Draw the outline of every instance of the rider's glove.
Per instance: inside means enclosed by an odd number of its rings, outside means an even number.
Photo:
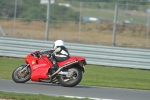
[[[40,58],[42,54],[40,52],[36,52],[35,55],[37,58]]]

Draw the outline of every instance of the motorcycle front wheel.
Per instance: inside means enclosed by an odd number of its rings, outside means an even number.
[[[30,67],[25,68],[27,69],[21,70],[25,67],[23,66],[27,66],[25,65],[21,66],[20,66],[13,71],[12,76],[13,81],[17,83],[24,83],[30,80],[31,72],[31,71]]]
[[[68,68],[69,76],[63,76],[63,75],[58,78],[59,83],[63,86],[66,87],[73,87],[77,85],[82,79],[82,71],[80,69],[74,68],[70,68],[69,70]]]

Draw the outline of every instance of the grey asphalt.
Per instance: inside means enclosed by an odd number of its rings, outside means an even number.
[[[62,87],[61,85],[45,83],[33,82],[30,81],[26,83],[16,83],[11,80],[6,80],[0,79],[0,91],[11,92],[20,93],[37,94],[41,94],[53,96],[70,96],[81,97],[98,98],[100,98],[96,100],[106,100],[106,99],[110,100],[114,99],[115,100],[150,100],[150,91],[148,90],[138,90],[128,89],[114,88],[100,87],[96,87],[84,86],[78,85],[74,87]]]

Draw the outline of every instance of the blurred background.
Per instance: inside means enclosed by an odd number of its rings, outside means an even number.
[[[48,9],[48,0],[0,0],[0,36],[19,38],[34,39],[38,40],[53,41],[57,39],[61,39],[66,42],[86,44],[91,44],[109,46],[117,46],[121,47],[144,48],[150,48],[150,1],[148,0],[50,0],[50,4]],[[49,16],[46,15],[49,13]],[[49,22],[49,25],[46,23]]]

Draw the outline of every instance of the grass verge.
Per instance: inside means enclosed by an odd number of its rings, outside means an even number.
[[[98,86],[108,87],[123,88],[137,89],[150,90],[150,77],[149,79],[150,74],[149,70],[131,69],[126,68],[108,67],[100,66],[88,65],[86,66],[85,67],[85,73],[83,74],[83,78],[81,82],[80,81],[80,85]],[[0,57],[0,78],[3,79],[11,79],[11,75],[14,69],[20,65],[24,64],[25,63],[24,59],[12,58],[10,58]]]
[[[4,98],[1,100],[77,100],[77,98],[68,98],[60,96],[60,97],[50,96],[42,95],[43,94],[36,95],[31,94],[33,95],[30,94],[23,94],[19,93],[18,95],[18,93],[14,93],[8,92],[10,93],[6,92],[1,92],[0,90],[0,98]],[[83,99],[80,100],[90,100],[87,98]]]

